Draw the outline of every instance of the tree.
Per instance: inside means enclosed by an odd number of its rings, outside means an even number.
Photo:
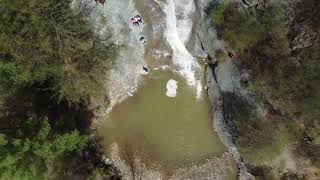
[[[40,84],[49,79],[53,79],[55,83],[53,88],[59,100],[66,99],[72,103],[77,103],[90,97],[99,96],[104,90],[104,76],[111,65],[116,54],[116,47],[112,44],[98,36],[93,31],[87,16],[89,8],[83,8],[80,10],[71,10],[70,5],[71,1],[50,0],[46,1],[36,0],[20,0],[16,1],[4,0],[0,2],[0,75],[0,89],[5,93],[10,94],[14,93],[17,89],[37,83]]]
[[[63,160],[69,153],[76,152],[80,152],[84,147],[88,141],[88,138],[85,136],[80,134],[77,130],[67,133],[59,135],[55,135],[51,133],[51,128],[49,123],[47,119],[44,119],[42,126],[37,135],[31,139],[27,138],[25,139],[11,138],[7,138],[4,134],[0,134],[0,179],[45,179],[48,175],[48,169],[50,169],[52,165],[58,162]]]
[[[213,19],[217,22],[218,30],[222,36],[230,45],[234,49],[239,53],[241,66],[247,68],[251,75],[250,90],[260,99],[264,106],[271,107],[272,111],[277,111],[275,115],[271,113],[265,118],[235,118],[235,123],[238,135],[236,142],[244,152],[242,155],[250,156],[256,159],[259,155],[265,157],[269,153],[265,153],[272,143],[275,148],[271,151],[278,151],[280,146],[275,141],[286,143],[294,141],[299,141],[297,148],[298,154],[302,155],[311,159],[314,164],[319,166],[320,162],[317,151],[320,146],[318,141],[304,142],[305,137],[318,138],[319,133],[320,83],[320,60],[319,45],[315,43],[313,46],[304,48],[294,51],[290,50],[289,45],[293,44],[290,40],[290,35],[294,34],[286,22],[288,19],[285,12],[285,7],[275,5],[264,10],[258,10],[255,17],[238,9],[233,3],[219,5],[212,13]],[[259,148],[263,150],[260,154],[256,153]]]

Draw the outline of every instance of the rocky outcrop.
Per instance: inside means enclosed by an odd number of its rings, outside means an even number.
[[[319,38],[320,30],[320,24],[319,26],[320,18],[320,10],[319,12],[320,5],[320,1],[316,0],[296,0],[286,1],[284,0],[280,1],[270,0],[265,1],[260,1],[255,9],[257,10],[264,11],[275,4],[280,4],[284,7],[286,7],[286,23],[289,28],[290,52],[293,60],[299,64],[301,63],[300,51],[305,48],[314,47],[319,47],[320,41],[320,36]]]
[[[234,144],[234,139],[236,136],[236,130],[233,125],[234,111],[243,112],[245,114],[260,109],[260,108],[251,97],[251,96],[246,90],[242,83],[248,81],[248,74],[245,70],[241,71],[238,67],[237,63],[231,62],[223,62],[218,63],[215,59],[214,53],[215,47],[210,59],[211,66],[208,67],[206,71],[206,76],[208,87],[208,93],[212,110],[215,131],[216,130],[223,141],[227,146],[237,162],[241,173],[246,171],[245,163],[242,161],[241,157]],[[287,1],[276,1],[268,0],[266,1],[261,1],[256,6],[252,7],[255,12],[260,12],[268,13],[268,9],[273,3],[282,4],[286,7],[286,16],[287,20],[285,23],[289,26],[289,31],[291,59],[299,65],[303,63],[302,53],[304,49],[311,48],[319,48],[319,33],[320,35],[319,21],[320,13],[319,15],[320,1],[312,0],[303,1],[299,0]],[[211,42],[216,41],[215,36],[207,36],[203,39],[198,37],[198,42],[193,44],[201,44],[202,53],[210,54],[214,45],[207,47],[207,44],[202,42]],[[207,33],[208,29],[215,31],[211,24],[206,24],[205,28],[200,25],[197,28],[198,34],[203,34]],[[278,115],[281,115],[281,111],[270,99],[268,103],[271,112]],[[282,175],[284,171],[281,170],[277,175]],[[250,176],[243,176],[246,178],[250,178]],[[275,170],[280,170],[276,166]],[[211,5],[208,1],[207,6]],[[200,48],[195,48],[193,49],[197,50]],[[205,16],[206,16],[205,11],[203,11]]]
[[[234,113],[233,108],[238,107],[250,110],[253,103],[250,99],[246,91],[241,84],[241,83],[246,76],[246,72],[240,72],[235,64],[231,61],[227,62],[217,63],[215,56],[215,51],[224,48],[222,41],[218,40],[216,32],[212,20],[208,15],[209,11],[217,2],[212,0],[201,0],[196,3],[197,10],[194,21],[193,36],[190,41],[188,48],[192,52],[194,56],[198,57],[207,58],[209,62],[209,65],[206,69],[206,81],[208,89],[207,88],[211,107],[213,126],[214,130],[218,133],[219,137],[226,146],[238,165],[239,171],[239,179],[252,179],[253,177],[248,173],[245,162],[243,161],[239,152],[234,142],[235,130],[233,123]]]
[[[187,46],[188,49],[194,56],[203,58],[214,57],[215,51],[217,49],[221,47],[222,43],[219,41],[217,41],[217,35],[215,31],[215,29],[212,23],[212,19],[208,16],[208,10],[212,6],[218,2],[215,0],[198,0],[200,1],[196,1],[196,13],[193,18],[194,24],[192,32],[192,36],[190,38],[189,43]]]
[[[288,13],[287,11],[288,22],[287,22],[290,28],[289,31],[290,41],[291,39],[290,45],[290,49],[292,58],[297,64],[301,64],[302,58],[300,53],[303,49],[313,47],[318,47],[319,49],[320,43],[320,24],[319,26],[320,18],[320,2],[316,0],[309,0],[303,1],[299,0],[295,0],[287,3],[288,8]]]
[[[234,113],[234,109],[237,108],[249,110],[251,109],[250,105],[250,101],[248,100],[247,95],[242,92],[239,86],[237,87],[234,83],[240,82],[232,78],[232,72],[236,72],[236,67],[231,64],[226,63],[222,63],[217,65],[216,70],[209,67],[206,70],[206,81],[208,89],[208,94],[210,102],[212,115],[212,120],[214,123],[214,128],[223,142],[228,148],[229,152],[232,154],[238,165],[239,171],[240,169],[239,175],[240,179],[252,179],[251,175],[247,171],[246,164],[242,159],[240,154],[234,142],[236,131],[233,123]],[[215,74],[217,81],[215,81],[214,74]]]

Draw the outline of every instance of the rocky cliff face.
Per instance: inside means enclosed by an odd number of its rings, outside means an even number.
[[[288,3],[287,1],[289,9],[288,14],[288,23],[290,27],[290,41],[291,39],[290,49],[293,60],[300,64],[301,60],[300,53],[303,48],[314,47],[319,47],[320,41],[320,2],[316,0],[304,0],[306,1],[299,0],[295,0]]]
[[[215,57],[215,53],[217,50],[224,49],[224,45],[223,41],[218,40],[214,25],[213,26],[212,18],[208,15],[209,11],[217,2],[213,0],[200,0],[196,2],[197,10],[194,19],[193,35],[190,40],[188,48],[192,52],[195,57],[206,58],[210,64],[206,69],[206,83],[211,107],[213,126],[214,129],[218,134],[223,142],[228,148],[229,152],[232,154],[238,165],[240,179],[252,179],[252,176],[248,172],[245,163],[242,159],[234,143],[235,128],[234,128],[232,119],[233,119],[236,108],[241,108],[246,111],[250,111],[255,106],[252,100],[251,101],[248,94],[241,84],[242,81],[247,77],[246,72],[241,72],[233,62],[218,62]]]
[[[212,23],[212,19],[208,16],[207,11],[212,6],[216,3],[216,0],[199,0],[194,2],[196,2],[196,13],[193,18],[194,23],[192,36],[187,47],[193,54],[193,55],[204,58],[210,57],[214,57],[215,51],[221,44],[217,40],[217,36],[215,30],[215,29]]]
[[[237,162],[240,170],[240,177],[244,179],[252,178],[247,173],[246,168],[246,164],[241,157],[234,142],[237,133],[233,124],[233,120],[236,112],[241,112],[241,116],[245,116],[251,112],[267,112],[268,110],[263,108],[272,108],[277,106],[271,103],[264,107],[260,107],[253,98],[254,94],[250,94],[246,89],[245,82],[249,81],[249,73],[244,69],[238,68],[241,67],[240,62],[231,61],[227,62],[218,62],[215,57],[215,52],[220,49],[224,49],[224,43],[217,39],[214,24],[208,15],[206,10],[215,5],[218,1],[210,0],[199,0],[197,3],[197,13],[194,19],[194,36],[191,38],[189,46],[195,56],[206,58],[209,60],[209,65],[206,71],[206,78],[212,114],[212,119],[214,123],[214,128],[217,132],[222,140],[227,146]],[[280,4],[286,8],[286,13],[287,21],[285,22],[289,28],[290,52],[292,61],[296,62],[299,67],[303,60],[301,53],[304,49],[310,47],[319,48],[319,39],[320,30],[319,26],[320,8],[320,2],[315,0],[309,0],[303,1],[299,0],[285,1],[276,1],[260,1],[257,5],[250,7],[243,7],[255,10],[266,10],[274,3]],[[271,171],[279,171],[279,174],[285,174],[283,170],[275,169]]]

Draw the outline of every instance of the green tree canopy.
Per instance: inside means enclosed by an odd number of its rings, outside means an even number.
[[[4,134],[0,134],[0,179],[45,179],[48,175],[48,169],[52,168],[52,166],[60,160],[61,160],[70,153],[75,152],[75,151],[80,152],[84,147],[88,141],[88,138],[86,136],[82,135],[76,130],[70,132],[65,134],[57,135],[52,134],[50,130],[51,128],[49,124],[47,119],[44,119],[41,128],[35,137],[22,139],[16,138],[7,138]]]
[[[19,88],[36,83],[43,82],[49,78],[55,80],[55,86],[56,94],[59,99],[67,99],[72,103],[76,103],[91,96],[96,96],[103,91],[103,86],[104,76],[112,64],[116,51],[115,46],[97,36],[93,31],[88,15],[89,8],[85,8],[73,11],[70,7],[71,1],[51,0],[44,1],[40,0],[19,0],[15,1],[7,0],[1,0],[0,5],[0,86],[3,93],[12,93]]]

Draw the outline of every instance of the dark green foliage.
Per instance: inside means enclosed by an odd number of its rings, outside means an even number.
[[[311,161],[316,167],[320,168],[320,142],[319,144],[320,136],[320,127],[319,120],[315,120],[311,121],[310,120],[307,122],[305,122],[305,126],[306,126],[303,133],[301,133],[300,137],[295,150],[296,154],[300,155],[307,158],[311,160]],[[320,112],[315,112],[318,113]]]
[[[96,171],[95,169],[90,177],[88,177],[88,180],[92,180],[103,179],[101,178],[106,176],[106,175],[104,171],[102,170],[104,169],[96,169]]]
[[[115,47],[107,44],[94,34],[86,16],[86,9],[76,13],[70,9],[70,0],[63,1],[55,0],[42,1],[38,0],[20,0],[16,1],[4,0],[0,2],[0,72],[1,76],[0,81],[2,91],[9,93],[15,92],[16,89],[39,82],[43,82],[50,77],[56,82],[54,88],[59,99],[66,99],[72,103],[77,103],[81,100],[86,100],[92,96],[97,96],[103,89],[103,76],[112,63],[115,53]]]
[[[236,141],[238,145],[243,146],[247,146],[246,148],[250,150],[251,151],[262,149],[267,145],[271,145],[275,140],[275,132],[273,132],[271,128],[265,128],[270,126],[267,121],[255,116],[253,113],[252,113],[247,116],[243,117],[243,116],[238,115],[234,118],[236,119],[235,124],[239,133],[237,136],[238,136],[237,141]]]
[[[320,168],[320,144],[317,144],[319,143],[303,140],[298,144],[296,151],[298,154],[303,156],[309,158],[316,167]]]
[[[80,135],[78,131],[72,131],[68,133],[57,135],[52,134],[50,130],[51,129],[47,119],[43,119],[42,126],[41,128],[35,137],[23,139],[11,138],[7,138],[4,134],[0,134],[0,179],[47,179],[50,175],[48,171],[53,168],[58,161],[62,159],[70,153],[77,151],[80,152],[84,147],[87,142],[88,138],[86,136]]]
[[[0,179],[60,179],[67,175],[72,177],[75,170],[74,164],[80,160],[82,155],[80,152],[87,143],[87,137],[83,135],[90,126],[92,113],[88,109],[91,98],[105,97],[105,76],[112,65],[117,53],[117,47],[110,43],[107,39],[103,39],[94,33],[90,20],[89,14],[91,7],[87,5],[73,11],[70,7],[72,0],[18,0],[14,1],[8,0],[0,0],[0,96],[1,100],[0,133],[6,133],[0,135]],[[86,164],[91,168],[83,173],[84,177],[88,176],[100,162],[96,161]],[[101,155],[91,154],[89,158],[93,157],[99,159]],[[39,117],[48,117],[49,121]],[[76,170],[81,171],[82,166]]]
[[[297,91],[301,92],[297,98],[297,101],[301,102],[300,104],[301,110],[299,111],[304,112],[306,118],[312,119],[316,119],[319,118],[320,114],[320,91],[319,93],[320,85],[320,81],[319,77],[320,73],[320,52],[318,48],[307,48],[309,49],[304,49],[302,52],[303,61],[301,63],[301,67],[302,65],[299,75],[297,78],[301,84],[300,86],[297,86]]]
[[[252,72],[253,82],[253,90],[258,91],[274,101],[287,112],[292,115],[296,113],[302,113],[309,114],[310,110],[314,113],[318,112],[320,95],[317,90],[320,83],[318,76],[320,75],[320,54],[317,48],[308,48],[302,49],[301,56],[301,66],[297,66],[290,57],[288,33],[288,28],[283,22],[285,21],[284,10],[278,7],[270,8],[263,12],[259,12],[256,18],[240,11],[231,4],[221,6],[225,6],[222,14],[219,10],[218,15],[223,16],[222,21],[218,23],[218,27],[222,33],[224,39],[228,41],[235,50],[240,54],[241,60]],[[216,14],[212,16],[216,19]]]
[[[218,4],[212,11],[211,9],[210,15],[213,19],[214,20],[214,24],[218,26],[222,26],[224,23],[225,19],[224,19],[226,16],[224,14],[226,10],[226,8],[229,6],[223,2],[220,3],[222,4]]]
[[[280,22],[281,18],[280,11],[276,10],[267,11],[271,14],[263,14],[258,17],[254,17],[245,11],[239,10],[237,6],[233,4],[221,4],[212,10],[211,14],[221,36],[225,40],[230,44],[231,48],[235,50],[244,64],[252,71],[252,76],[254,79],[254,83],[253,87],[260,90],[266,88],[257,84],[265,84],[267,80],[272,80],[274,73],[267,70],[278,72],[282,68],[276,65],[280,64],[279,58],[288,58],[288,42],[286,38],[287,33]],[[282,139],[287,133],[284,127],[286,123],[280,125],[265,117],[259,117],[250,107],[246,110],[242,110],[243,105],[235,107],[233,119],[237,134],[236,142],[239,147],[242,154],[245,158],[255,163],[260,163],[271,158],[275,155],[280,152],[286,141]],[[282,119],[283,123],[287,121]]]
[[[252,46],[260,39],[263,38],[264,32],[263,26],[253,17],[248,15],[244,12],[238,11],[237,6],[230,4],[226,4],[224,3],[219,5],[211,11],[211,15],[213,18],[214,22],[217,26],[219,34],[226,40],[230,43],[230,44],[236,51],[240,53]]]
[[[257,166],[247,165],[249,166],[248,169],[251,174],[252,175],[254,176],[256,180],[268,180],[275,179],[274,175],[272,173],[272,168],[265,165]]]
[[[262,101],[267,103],[274,111],[278,111],[277,115],[264,118],[249,115],[244,119],[242,115],[235,117],[235,122],[239,135],[236,141],[242,151],[247,155],[256,158],[261,154],[255,154],[259,148],[264,149],[263,156],[268,156],[268,152],[267,148],[280,146],[277,142],[278,138],[282,141],[297,141],[301,136],[301,124],[308,127],[306,132],[312,132],[317,130],[315,125],[319,120],[320,110],[320,95],[319,91],[320,87],[320,54],[319,47],[312,47],[300,49],[299,52],[290,52],[289,28],[286,24],[285,9],[278,7],[272,7],[268,8],[263,11],[257,11],[257,15],[254,17],[247,12],[238,9],[237,6],[232,4],[220,4],[211,14],[217,26],[218,32],[223,39],[227,41],[240,57],[241,64],[250,70],[252,79],[250,88]],[[310,143],[299,147],[301,153],[318,163],[318,144]],[[270,148],[274,151],[279,151],[279,148]],[[319,134],[313,136],[318,138]],[[299,59],[298,63],[294,58]]]

